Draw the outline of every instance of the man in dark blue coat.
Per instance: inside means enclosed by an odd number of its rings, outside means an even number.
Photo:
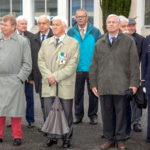
[[[148,98],[148,118],[147,133],[147,142],[150,143],[150,35],[148,35],[144,41],[143,47],[142,60],[142,74],[143,86],[146,87],[146,91]]]

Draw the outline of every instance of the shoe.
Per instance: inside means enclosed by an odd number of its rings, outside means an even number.
[[[8,123],[7,128],[10,128],[11,126],[11,124],[9,124]]]
[[[124,139],[127,140],[129,140],[130,139],[130,135],[126,135]]]
[[[103,135],[101,135],[101,138],[104,139],[106,137]]]
[[[110,148],[114,146],[114,143],[110,141],[106,142],[105,143],[100,145],[100,149],[103,150],[108,150],[106,149]]]
[[[63,148],[69,148],[70,146],[70,140],[64,140],[63,143]]]
[[[29,125],[26,127],[31,128],[36,127],[33,125],[35,124],[31,122],[27,124]]]
[[[22,144],[22,142],[20,138],[15,138],[13,142],[14,147],[15,146],[18,146]]]
[[[92,118],[91,120],[90,118],[90,123],[91,125],[95,125],[98,124],[97,118]]]
[[[117,144],[117,148],[120,150],[126,150],[127,148],[127,147],[124,142],[120,142]]]
[[[3,139],[1,137],[0,139],[0,143],[3,143]]]
[[[48,138],[46,145],[49,147],[55,144],[57,144],[57,140]]]
[[[76,118],[74,122],[72,123],[77,124],[78,124],[82,122],[82,119]]]
[[[136,132],[142,132],[142,129],[141,124],[134,124],[133,126],[133,130]]]

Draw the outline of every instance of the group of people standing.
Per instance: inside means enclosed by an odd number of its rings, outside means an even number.
[[[107,17],[106,23],[107,33],[102,35],[99,29],[95,27],[88,22],[88,15],[85,9],[78,9],[75,15],[76,24],[67,31],[67,20],[60,16],[53,17],[51,21],[48,16],[43,15],[39,17],[37,23],[39,28],[39,32],[35,34],[27,31],[27,20],[23,15],[16,18],[11,15],[7,15],[2,18],[0,38],[0,100],[0,142],[3,143],[5,121],[6,117],[10,117],[11,121],[13,142],[13,146],[21,145],[22,141],[22,133],[21,122],[22,118],[25,114],[29,129],[34,126],[34,99],[33,88],[35,85],[35,91],[39,94],[43,116],[43,121],[45,122],[50,112],[57,97],[58,97],[62,106],[67,122],[69,130],[66,134],[61,135],[46,133],[48,139],[46,143],[48,147],[57,144],[57,140],[61,137],[63,141],[63,147],[66,148],[70,147],[70,143],[73,133],[73,124],[81,124],[84,116],[84,94],[85,82],[87,83],[87,87],[89,98],[89,106],[88,111],[89,123],[93,125],[97,124],[98,99],[100,99],[103,125],[103,135],[106,142],[99,146],[103,150],[116,146],[121,150],[125,150],[127,147],[125,143],[126,139],[130,136],[131,128],[131,124],[133,124],[133,129],[137,132],[142,132],[141,121],[142,110],[138,108],[135,102],[131,102],[124,98],[124,92],[128,89],[132,89],[134,95],[140,84],[140,61],[143,60],[142,66],[143,66],[142,78],[145,82],[147,89],[147,93],[150,93],[149,82],[148,59],[149,53],[149,37],[145,38],[136,33],[136,23],[134,19],[128,19],[123,16],[119,16],[112,14]],[[148,133],[147,140],[150,141],[150,118],[148,121]],[[75,121],[73,121],[72,107],[74,98]]]

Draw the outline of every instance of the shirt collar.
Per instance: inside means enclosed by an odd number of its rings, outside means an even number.
[[[61,42],[64,38],[66,34],[64,34],[59,37],[54,36],[55,39],[59,38],[59,42]]]
[[[85,29],[84,30],[85,33],[87,29],[87,23],[84,28],[82,28],[79,26],[78,27],[80,32],[81,29]]]

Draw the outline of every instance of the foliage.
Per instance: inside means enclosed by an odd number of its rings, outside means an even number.
[[[106,31],[106,19],[109,14],[123,15],[124,16],[128,17],[129,15],[131,4],[131,0],[100,0],[100,5],[102,10],[103,18],[103,29],[105,33]]]

